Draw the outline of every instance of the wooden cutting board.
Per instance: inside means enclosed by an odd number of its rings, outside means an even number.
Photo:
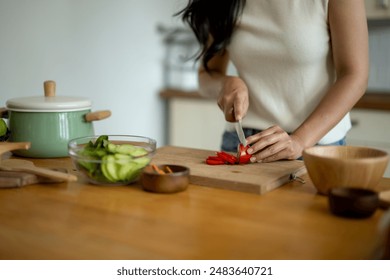
[[[190,183],[205,186],[259,194],[260,195],[270,191],[290,181],[293,176],[302,176],[306,171],[303,161],[280,161],[269,163],[254,163],[243,165],[209,165],[205,164],[205,159],[211,155],[215,155],[215,151],[169,146],[165,146],[158,149],[152,161],[155,164],[167,164],[184,165],[190,168]]]
[[[33,174],[19,172],[7,171],[0,171],[0,188],[8,188],[19,187],[27,185],[34,184],[38,182],[37,176]]]
[[[40,183],[59,183],[63,181],[63,180],[48,178],[25,172],[11,171],[0,171],[0,189],[3,188],[8,188],[23,187],[23,186],[35,184]],[[56,169],[57,171],[66,172],[66,170],[62,169]]]

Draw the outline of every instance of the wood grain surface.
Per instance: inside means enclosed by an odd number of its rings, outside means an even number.
[[[334,216],[329,212],[327,198],[318,194],[308,178],[304,176],[306,184],[291,182],[263,195],[258,195],[191,184],[186,191],[173,194],[156,194],[143,191],[139,184],[112,187],[91,185],[84,181],[29,185],[22,188],[0,189],[0,259],[94,259],[128,260],[133,259],[235,259],[376,259],[383,250],[384,234],[379,231],[378,225],[384,213],[381,208],[369,219],[347,219]],[[35,159],[34,163],[40,167],[65,168],[74,174],[73,166],[68,158],[54,159]],[[380,184],[383,190],[390,190],[390,179],[383,179]]]

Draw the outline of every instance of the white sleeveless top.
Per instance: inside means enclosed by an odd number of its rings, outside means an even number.
[[[229,50],[231,60],[235,67],[239,76],[245,81],[248,87],[250,96],[250,104],[247,116],[242,121],[244,127],[260,129],[265,129],[273,125],[278,125],[288,132],[293,132],[308,116],[315,108],[336,78],[332,57],[328,21],[328,0],[247,0],[240,23],[233,35]],[[320,144],[328,144],[342,139],[351,127],[349,115],[348,113],[338,124],[321,139]]]

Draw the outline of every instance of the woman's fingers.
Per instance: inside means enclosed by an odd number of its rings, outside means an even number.
[[[238,98],[234,99],[234,105],[233,103],[234,111],[234,115],[235,121],[238,121],[243,119],[246,114],[247,110],[248,110],[249,104],[248,100],[247,95],[239,95]]]
[[[251,159],[252,162],[270,162],[283,159],[295,159],[299,156],[301,152],[301,148],[298,143],[295,143],[294,139],[286,132],[278,126],[273,126],[268,129],[247,138],[249,144],[251,144],[251,148],[247,152],[253,155]]]
[[[277,137],[280,137],[279,133],[280,134],[288,134],[278,126],[273,126],[256,134],[251,136],[247,137],[248,144],[252,147],[247,151],[251,154],[261,150],[270,145],[271,145],[277,141]]]

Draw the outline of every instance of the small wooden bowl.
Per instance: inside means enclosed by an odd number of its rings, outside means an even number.
[[[171,173],[160,174],[155,171],[153,167],[149,165],[150,166],[145,167],[143,171],[140,179],[143,189],[146,191],[158,193],[174,193],[186,190],[188,186],[189,182],[189,177],[190,171],[188,167],[177,165],[158,165],[157,167],[161,170],[167,170],[169,169],[173,172]]]
[[[331,188],[338,187],[355,187],[375,190],[385,171],[389,160],[388,154],[384,151],[379,150],[367,147],[349,146],[315,146],[303,150],[303,159],[310,178],[320,194],[327,194]]]
[[[332,188],[329,192],[329,206],[332,213],[339,216],[354,218],[366,218],[372,216],[376,210],[379,206],[379,197],[377,192],[371,190],[365,189],[357,188],[339,187],[341,188]]]

